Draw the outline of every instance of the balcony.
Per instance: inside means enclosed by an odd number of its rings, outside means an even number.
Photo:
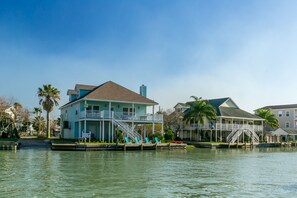
[[[186,125],[184,129],[189,130],[197,130],[195,129],[204,130],[214,130],[231,131],[236,130],[242,128],[243,126],[247,126],[251,129],[252,129],[256,132],[261,132],[263,131],[263,127],[262,125],[258,125],[236,124],[230,124],[218,123],[212,126],[210,125],[192,124],[187,126]]]
[[[140,122],[152,122],[153,120],[156,122],[163,122],[163,115],[161,114],[154,114],[154,117],[152,114],[140,115],[139,115],[132,113],[127,114],[126,112],[113,112],[109,113],[109,111],[87,111],[86,114],[83,110],[80,114],[80,119],[86,119],[84,118],[91,119],[99,120],[106,119],[111,119],[112,117],[115,119],[123,121],[128,121],[133,122],[131,121]]]

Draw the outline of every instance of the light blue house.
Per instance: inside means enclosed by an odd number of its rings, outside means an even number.
[[[159,104],[150,99],[146,98],[146,88],[143,84],[140,88],[140,94],[134,92],[126,88],[111,81],[109,81],[98,86],[94,86],[77,84],[76,85],[74,90],[68,90],[67,95],[69,95],[69,102],[61,107],[61,125],[62,137],[65,138],[77,139],[82,137],[86,134],[92,134],[92,137],[102,141],[113,142],[116,134],[115,129],[117,128],[123,132],[124,136],[128,137],[133,140],[137,137],[141,140],[148,135],[149,132],[155,134],[155,124],[162,124],[162,134],[163,132],[163,115],[155,113],[155,105]],[[152,114],[147,114],[148,107],[152,108]],[[150,131],[147,131],[147,125],[150,125]]]

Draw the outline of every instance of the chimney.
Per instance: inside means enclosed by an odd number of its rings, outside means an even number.
[[[141,85],[140,88],[140,95],[146,97],[147,97],[147,87],[145,85]]]

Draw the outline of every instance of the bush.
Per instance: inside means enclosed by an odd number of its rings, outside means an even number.
[[[117,142],[117,138],[119,143],[123,143],[124,141],[124,139],[123,134],[121,130],[118,130],[117,135],[117,136],[114,140],[114,142]]]
[[[174,138],[174,134],[171,128],[166,128],[165,130],[164,139],[168,141],[169,140],[173,140]]]

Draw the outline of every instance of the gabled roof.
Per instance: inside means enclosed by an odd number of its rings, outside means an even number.
[[[229,97],[225,98],[211,99],[207,101],[213,106],[217,113],[217,116],[221,116],[220,110],[219,107],[228,100],[229,100]]]
[[[77,91],[69,89],[67,92],[67,95],[72,95],[77,94]]]
[[[173,107],[176,108],[179,106],[183,108],[189,107],[188,106],[188,105],[184,103],[178,103]]]
[[[78,89],[92,90],[96,88],[98,86],[91,85],[77,84],[75,86],[76,91]]]
[[[81,99],[86,99],[102,101],[108,101],[123,102],[140,103],[144,104],[157,105],[158,103],[141,95],[130,90],[122,86],[111,81],[102,84],[93,89],[92,91],[82,96],[81,97],[70,102],[61,107],[61,108],[65,106],[73,103]]]
[[[262,119],[262,118],[258,116],[245,111],[238,108],[230,107],[221,107],[219,108],[220,110],[220,116],[227,117],[234,117],[247,118],[258,119]]]
[[[288,135],[288,133],[281,128],[279,128],[274,131],[269,132],[270,135],[275,136]]]
[[[284,135],[282,136],[287,135],[297,135],[297,131],[296,129],[288,128],[279,128],[274,131],[271,131],[267,133],[273,136],[276,135],[274,136],[279,136]]]
[[[297,108],[297,104],[288,104],[286,105],[274,105],[262,107],[261,109],[284,109]]]
[[[214,108],[216,111],[216,116],[228,117],[239,118],[249,118],[263,120],[259,116],[252,114],[241,109],[240,109],[230,97],[224,97],[226,98],[211,99],[207,100]],[[186,104],[190,104],[194,102],[189,102]],[[229,105],[227,103],[228,101]],[[231,108],[230,106],[231,103]]]

